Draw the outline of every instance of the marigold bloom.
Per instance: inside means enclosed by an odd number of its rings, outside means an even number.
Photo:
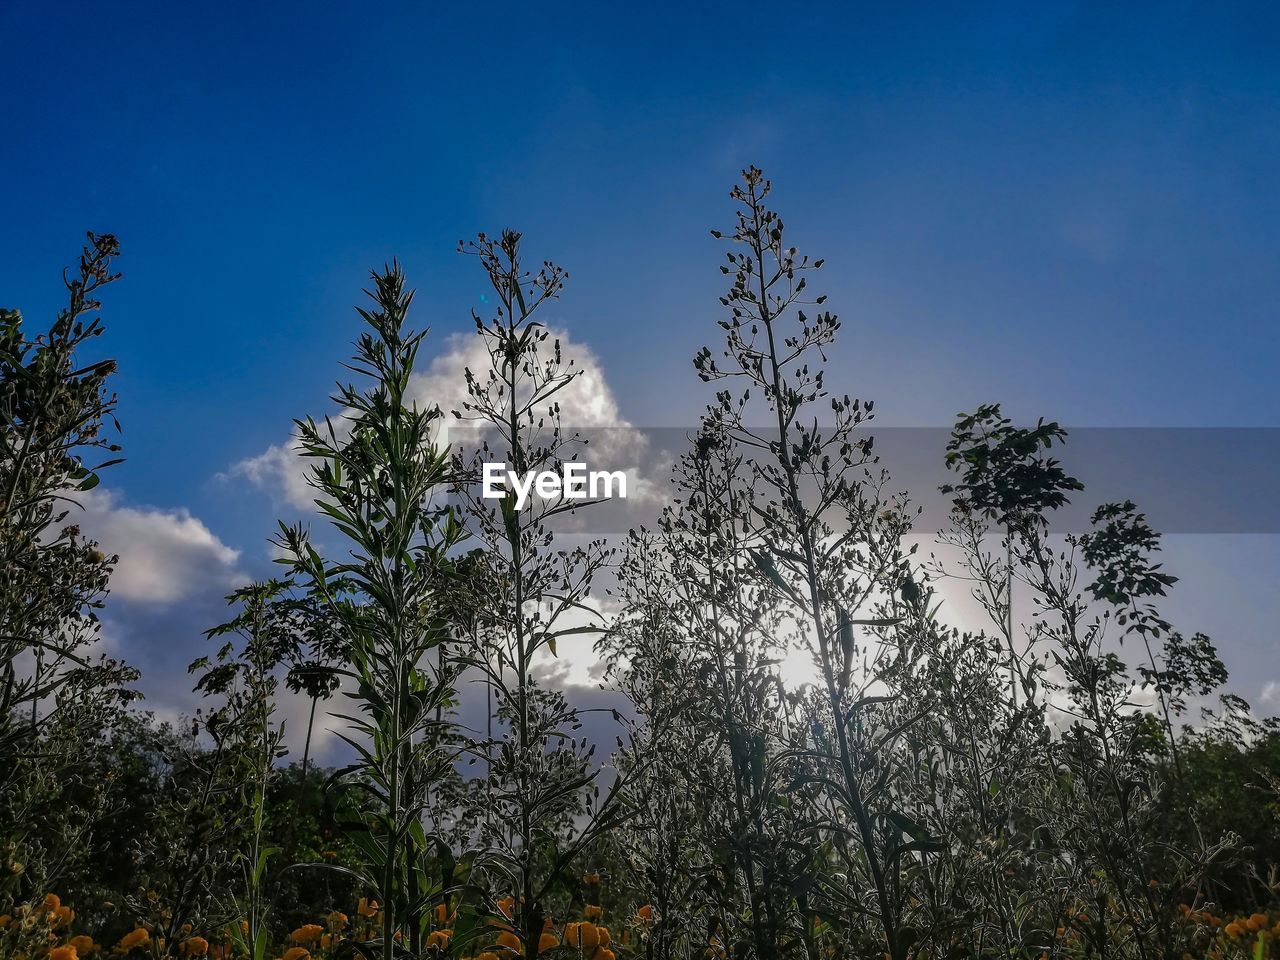
[[[192,936],[182,943],[181,948],[182,953],[188,956],[197,957],[203,956],[207,954],[209,949],[209,943],[205,938],[198,936]]]
[[[497,938],[497,946],[519,952],[521,948],[521,940],[513,931],[502,931]]]
[[[598,938],[598,947],[605,948],[609,946],[611,941],[611,936],[607,927],[597,925],[596,930]]]
[[[594,950],[599,944],[599,937],[598,928],[588,920],[580,924],[578,936],[580,945],[584,950]]]
[[[306,924],[292,932],[291,938],[294,943],[305,944],[318,942],[320,938],[325,932],[323,927],[318,924]]]
[[[654,911],[652,906],[648,904],[645,904],[638,909],[636,915],[641,921],[648,922],[652,921],[654,916]]]
[[[135,929],[121,938],[116,947],[117,952],[125,953],[137,947],[143,946],[150,942],[150,933],[145,927],[136,927]]]
[[[484,951],[476,956],[474,960],[498,960],[497,955],[491,951]]]
[[[1239,923],[1232,921],[1226,925],[1224,932],[1232,939],[1238,938],[1243,931],[1243,929]]]
[[[601,906],[597,905],[587,905],[584,909],[584,917],[589,920],[596,920],[601,918],[603,911]]]
[[[339,926],[345,925],[349,919],[347,915],[335,910],[327,915],[326,920],[330,923]]]
[[[52,948],[48,954],[48,960],[78,960],[78,954],[75,947],[68,944]]]
[[[297,946],[287,949],[283,955],[282,960],[310,960],[310,952],[304,947]]]
[[[437,930],[430,933],[425,944],[429,948],[438,947],[443,950],[447,949],[449,941],[453,934],[453,930]]]
[[[1269,926],[1269,919],[1266,914],[1259,913],[1255,913],[1248,919],[1251,929],[1259,930]]]
[[[592,872],[583,875],[582,880],[584,884],[593,886],[599,884],[601,880],[600,874],[597,872]]]
[[[100,951],[101,947],[93,941],[92,937],[85,935],[78,935],[70,939],[69,944],[75,947],[78,955],[85,956]]]
[[[377,901],[370,901],[366,898],[361,897],[359,901],[357,911],[360,916],[365,917],[372,917],[377,914],[379,907]]]
[[[539,939],[538,950],[540,953],[551,949],[559,945],[559,940],[554,933],[542,933]]]

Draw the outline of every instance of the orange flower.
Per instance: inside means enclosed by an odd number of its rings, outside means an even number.
[[[121,953],[126,953],[135,948],[146,945],[150,940],[150,935],[148,930],[142,927],[136,927],[135,929],[121,938],[116,947],[116,952]]]
[[[207,940],[198,936],[192,936],[181,944],[181,952],[185,955],[194,957],[198,957],[206,955],[209,949],[209,944]]]
[[[83,956],[100,951],[101,947],[92,940],[91,936],[81,935],[73,937],[69,940],[70,945],[76,948],[78,955]]]
[[[598,928],[589,921],[584,921],[578,924],[572,944],[588,951],[595,949],[600,943]]]
[[[438,947],[442,950],[447,949],[450,939],[453,935],[453,931],[448,929],[431,932],[428,936],[426,944],[428,948]]]
[[[597,905],[587,905],[584,909],[584,917],[589,920],[596,920],[601,918],[603,911],[601,906]]]
[[[502,931],[497,938],[497,946],[519,953],[521,948],[521,940],[513,931]]]
[[[68,944],[55,947],[48,952],[48,960],[78,960],[78,954],[76,948]]]
[[[371,901],[362,897],[359,901],[357,911],[360,916],[365,917],[372,917],[377,914],[379,907],[377,901]]]
[[[554,933],[542,933],[539,939],[538,952],[540,953],[551,949],[559,945],[559,941]]]
[[[310,953],[306,948],[299,946],[288,948],[283,955],[282,960],[310,960]]]
[[[603,948],[608,947],[611,941],[610,933],[607,927],[597,925],[596,930],[598,937],[598,947]]]
[[[651,922],[654,917],[654,911],[652,906],[648,904],[645,904],[638,909],[636,915],[638,919],[644,922]]]
[[[307,924],[291,932],[291,939],[294,943],[303,944],[318,942],[320,938],[325,932],[323,927],[318,924]]]
[[[586,885],[594,886],[599,884],[601,880],[600,874],[597,872],[592,872],[583,875],[582,882]]]

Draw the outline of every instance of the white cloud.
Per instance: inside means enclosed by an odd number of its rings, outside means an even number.
[[[240,552],[221,542],[203,522],[181,507],[173,510],[121,506],[115,493],[98,489],[80,497],[84,510],[80,524],[85,533],[98,541],[106,554],[119,554],[119,562],[111,576],[111,591],[114,596],[133,601],[157,604],[166,604],[208,589],[210,584],[231,588],[245,580],[236,567]]]
[[[422,406],[438,406],[445,414],[445,438],[452,423],[462,432],[467,428],[453,417],[453,411],[461,411],[468,398],[465,371],[470,368],[482,383],[487,376],[490,363],[483,338],[473,333],[451,335],[444,342],[444,347],[423,373],[415,375],[411,383],[412,397]],[[563,425],[568,429],[628,428],[632,425],[623,418],[597,358],[584,344],[573,341],[565,331],[551,330],[552,337],[559,339],[563,356],[575,361],[576,378],[555,396]],[[285,442],[273,445],[258,455],[241,461],[219,476],[219,480],[243,479],[297,509],[311,510],[315,494],[307,481],[307,463],[296,454],[296,435]],[[623,470],[628,472],[630,500],[654,495],[654,486],[637,471],[646,446],[642,433],[618,430],[596,435],[589,448],[593,469]],[[342,431],[343,417],[333,417],[335,430]]]
[[[247,479],[255,486],[297,508],[304,509],[312,506],[314,494],[307,480],[306,465],[296,452],[297,439],[296,434],[286,442],[269,446],[264,452],[254,457],[247,458],[235,464],[226,472],[218,475],[217,479],[225,481],[235,478]]]
[[[1259,698],[1261,703],[1266,704],[1280,706],[1280,683],[1274,681],[1270,681],[1264,685]]]

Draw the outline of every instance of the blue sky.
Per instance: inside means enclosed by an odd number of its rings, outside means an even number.
[[[0,3],[7,71],[0,96],[6,143],[0,167],[0,299],[42,323],[59,304],[58,269],[73,257],[85,228],[119,234],[125,280],[108,293],[106,350],[122,362],[117,384],[128,461],[108,481],[118,532],[157,513],[181,527],[176,545],[198,540],[213,564],[261,574],[277,498],[225,472],[286,438],[291,417],[320,412],[355,329],[353,309],[369,268],[398,255],[420,292],[418,321],[443,336],[466,329],[482,288],[475,265],[453,252],[459,238],[509,225],[525,231],[530,255],[562,262],[572,278],[554,319],[595,354],[622,416],[634,424],[689,424],[708,397],[689,360],[715,333],[719,251],[706,232],[730,221],[726,191],[744,164],[765,166],[797,243],[828,262],[822,285],[846,323],[831,373],[840,390],[874,398],[886,424],[946,425],[956,411],[998,399],[1017,417],[1051,416],[1069,425],[1280,425],[1280,393],[1275,389],[1280,233],[1280,18],[1263,4],[1021,4],[997,5],[723,4],[44,4]],[[1275,538],[1198,538],[1173,548],[1217,588],[1188,589],[1187,608],[1235,636],[1221,641],[1240,665],[1267,656],[1260,676],[1280,680],[1272,639]],[[117,626],[128,642],[184,661],[199,619],[216,614],[216,596],[171,598],[134,615],[123,597]]]

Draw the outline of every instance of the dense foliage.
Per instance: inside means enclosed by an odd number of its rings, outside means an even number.
[[[721,347],[699,351],[693,367],[719,389],[671,474],[673,495],[653,528],[632,531],[619,549],[555,527],[593,505],[558,494],[518,507],[476,494],[484,462],[551,471],[578,457],[583,440],[561,421],[560,395],[581,373],[539,316],[568,279],[552,262],[528,271],[515,231],[463,245],[492,286],[494,315],[473,317],[487,362],[465,373],[466,402],[456,412],[414,399],[424,333],[410,326],[412,295],[397,264],[376,273],[335,417],[296,421],[299,452],[326,530],[282,524],[275,538],[282,575],[238,590],[190,673],[202,706],[178,728],[155,722],[135,704],[137,671],[95,654],[97,620],[115,561],[79,533],[73,511],[113,460],[111,361],[83,359],[102,329],[97,291],[114,280],[115,239],[92,236],[67,284],[68,307],[38,336],[14,312],[0,316],[0,915],[0,957],[73,960],[93,955],[245,958],[432,957],[749,958],[1280,957],[1280,733],[1233,695],[1210,637],[1184,634],[1160,612],[1177,579],[1157,562],[1161,539],[1132,501],[1099,505],[1086,534],[1053,534],[1053,512],[1087,491],[1054,451],[1070,440],[1055,422],[1019,427],[992,404],[960,417],[945,451],[951,523],[931,538],[873,450],[873,403],[833,391],[824,359],[842,324],[810,286],[823,264],[791,246],[763,175],[752,167],[732,193],[737,218],[727,233]],[[592,637],[619,709],[613,746],[584,735],[585,712],[547,670],[565,637]],[[349,763],[322,770],[310,758],[317,713],[338,721]],[[302,756],[288,756],[280,704],[287,691],[310,701]],[[474,449],[442,442],[449,421],[475,427]],[[812,682],[784,684],[781,662],[808,660]],[[468,697],[487,704],[484,728],[462,721]],[[948,599],[962,594],[979,613],[962,621]]]

